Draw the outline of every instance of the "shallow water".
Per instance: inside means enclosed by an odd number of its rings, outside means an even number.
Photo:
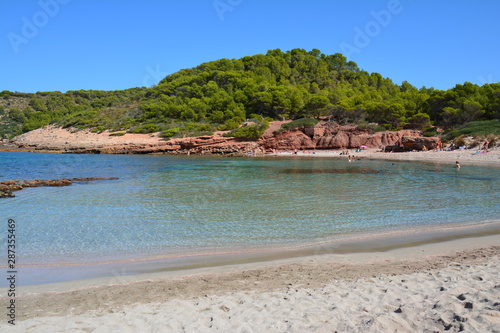
[[[30,188],[16,192],[16,198],[0,200],[1,220],[15,219],[19,269],[26,271],[20,283],[33,284],[92,277],[106,275],[110,267],[125,269],[127,274],[145,270],[213,264],[228,253],[255,253],[265,250],[279,251],[309,247],[367,235],[400,233],[415,229],[428,230],[451,226],[496,224],[500,219],[500,168],[469,166],[456,170],[452,165],[408,162],[360,161],[349,163],[343,159],[299,157],[275,158],[236,158],[117,155],[88,155],[9,153],[0,152],[0,180],[15,179],[48,179],[82,177],[118,177],[118,180],[97,181],[56,188]],[[0,235],[3,245],[7,240],[6,222]],[[151,265],[136,266],[141,259]]]

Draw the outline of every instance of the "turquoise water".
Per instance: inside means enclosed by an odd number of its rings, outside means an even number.
[[[265,250],[282,251],[342,240],[361,235],[401,232],[417,228],[429,229],[450,226],[496,224],[500,219],[500,169],[493,167],[465,166],[457,171],[452,165],[378,161],[358,161],[353,164],[341,159],[321,158],[234,158],[119,155],[87,155],[10,153],[0,152],[0,180],[15,179],[48,179],[82,177],[116,177],[120,179],[75,184],[59,188],[28,188],[16,193],[16,198],[0,200],[0,218],[6,222],[8,218],[15,219],[19,267],[26,273],[20,283],[33,284],[101,276],[113,265],[131,274],[146,270],[210,264],[211,258],[224,257],[226,253],[257,253]],[[6,244],[7,226],[4,222],[4,231],[0,231],[2,244]],[[132,263],[150,263],[139,268]]]

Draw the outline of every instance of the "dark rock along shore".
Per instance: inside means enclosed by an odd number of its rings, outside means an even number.
[[[75,182],[82,182],[102,180],[113,180],[118,178],[94,178],[79,178],[65,179],[67,178],[52,180],[41,180],[37,179],[33,180],[8,180],[0,182],[0,198],[15,197],[13,192],[21,190],[27,187],[41,187],[48,186],[55,187],[68,186]]]

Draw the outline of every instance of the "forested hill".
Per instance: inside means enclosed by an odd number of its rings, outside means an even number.
[[[278,49],[269,51],[264,55],[260,54],[239,59],[222,59],[202,64],[194,68],[181,70],[164,78],[155,86],[112,91],[77,90],[79,91],[24,93],[4,91],[0,93],[0,137],[9,137],[53,123],[66,127],[92,128],[96,131],[109,130],[125,130],[144,133],[162,131],[168,136],[205,134],[217,130],[229,130],[237,127],[248,118],[292,119],[327,116],[340,123],[354,123],[361,124],[376,123],[378,127],[390,130],[410,126],[426,129],[432,124],[452,128],[471,121],[500,119],[500,84],[496,83],[480,86],[467,82],[445,91],[431,88],[416,88],[406,81],[399,85],[377,73],[369,73],[358,68],[357,64],[348,60],[340,54],[326,55],[315,49],[311,51],[296,49],[284,52]]]

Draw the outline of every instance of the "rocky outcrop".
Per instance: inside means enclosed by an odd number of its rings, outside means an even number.
[[[416,151],[425,150],[423,149],[431,150],[437,148],[439,140],[439,138],[433,137],[403,137],[401,141],[402,146],[408,151]]]
[[[113,180],[118,178],[77,178],[67,179],[63,179],[51,180],[21,180],[23,181],[15,180],[8,180],[0,182],[0,198],[11,197],[16,196],[12,193],[27,187],[41,187],[46,186],[57,187],[68,186],[75,182],[83,182],[101,180]]]
[[[190,154],[205,155],[205,154],[237,156],[242,156],[252,152],[259,148],[257,143],[253,141],[244,141],[232,138],[227,138],[220,136],[201,136],[191,138],[173,139],[170,141],[161,141],[155,144],[139,145],[98,146],[98,147],[87,148],[83,147],[67,148],[63,151],[66,153],[95,154],[171,154],[175,155]]]
[[[5,150],[3,151],[10,150],[14,150],[18,148],[18,145],[17,145],[13,142],[9,140],[5,139],[0,139],[0,150]]]
[[[371,148],[392,145],[398,142],[402,142],[403,138],[421,138],[421,132],[414,130],[407,130],[375,132],[359,129],[356,126],[350,125],[341,126],[333,122],[321,122],[314,127],[303,127],[275,134],[276,135],[261,140],[260,144],[267,150],[290,150],[313,149],[350,149],[364,146]],[[429,146],[431,141],[434,142],[435,138],[422,138],[430,140],[425,141]]]
[[[239,139],[224,137],[222,132],[217,132],[213,135],[196,137],[176,138],[166,141],[157,133],[149,134],[134,134],[126,133],[117,137],[107,132],[98,134],[87,130],[80,131],[49,126],[48,127],[32,131],[19,136],[7,144],[0,146],[0,150],[15,151],[50,152],[85,154],[212,154],[235,156],[246,155],[250,152],[258,151],[258,144],[254,141],[243,141]]]
[[[423,138],[419,130],[408,130],[376,132],[360,129],[353,125],[340,125],[334,122],[319,122],[315,127],[303,127],[281,132],[277,131],[284,122],[273,122],[270,127],[258,141],[249,141],[223,136],[223,132],[216,132],[215,135],[172,139],[165,142],[158,134],[133,134],[127,133],[120,136],[115,136],[111,133],[93,133],[88,130],[74,131],[51,126],[26,133],[0,146],[2,150],[73,153],[108,154],[194,154],[202,155],[209,154],[231,156],[245,156],[251,154],[261,154],[274,151],[307,150],[350,149],[365,146],[369,148],[375,148],[407,142],[410,150],[421,150],[424,146],[428,149],[433,149],[434,145],[439,139],[435,138]],[[416,141],[402,138],[421,138]]]

